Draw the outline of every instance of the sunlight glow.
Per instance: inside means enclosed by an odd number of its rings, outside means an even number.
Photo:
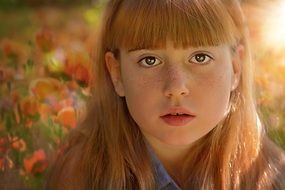
[[[268,10],[268,16],[266,16],[262,30],[262,36],[264,40],[265,45],[274,49],[279,50],[285,47],[285,3],[284,1],[280,1],[270,8]]]

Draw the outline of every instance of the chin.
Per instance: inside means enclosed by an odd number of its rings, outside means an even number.
[[[189,138],[183,137],[179,136],[181,137],[174,137],[160,140],[163,142],[169,145],[178,146],[188,146],[192,144],[197,140],[199,139],[197,138]]]

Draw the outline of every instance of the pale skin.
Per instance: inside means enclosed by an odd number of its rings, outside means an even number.
[[[181,169],[186,155],[192,144],[212,130],[225,116],[229,107],[229,100],[231,91],[235,90],[239,82],[241,71],[241,59],[243,51],[242,47],[238,46],[234,54],[229,45],[212,46],[195,48],[194,47],[182,48],[175,48],[172,42],[168,41],[166,47],[161,49],[142,49],[131,51],[125,48],[120,48],[120,60],[117,60],[111,52],[105,53],[105,61],[116,92],[120,96],[126,98],[127,105],[131,115],[138,125],[142,133],[174,180],[179,184]],[[172,126],[164,122],[160,117],[167,109],[181,107],[191,111],[196,117],[184,126]]]

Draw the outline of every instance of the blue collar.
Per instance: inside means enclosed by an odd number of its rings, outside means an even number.
[[[172,178],[171,178],[162,164],[155,154],[151,147],[148,145],[147,145],[150,155],[154,170],[155,174],[156,189],[159,190],[181,190]]]

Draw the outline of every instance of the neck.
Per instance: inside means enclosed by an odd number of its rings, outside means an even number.
[[[183,166],[190,148],[190,145],[170,145],[162,142],[156,139],[152,138],[148,137],[150,138],[146,138],[159,160],[160,160],[170,176],[174,179],[177,184],[181,184]]]

